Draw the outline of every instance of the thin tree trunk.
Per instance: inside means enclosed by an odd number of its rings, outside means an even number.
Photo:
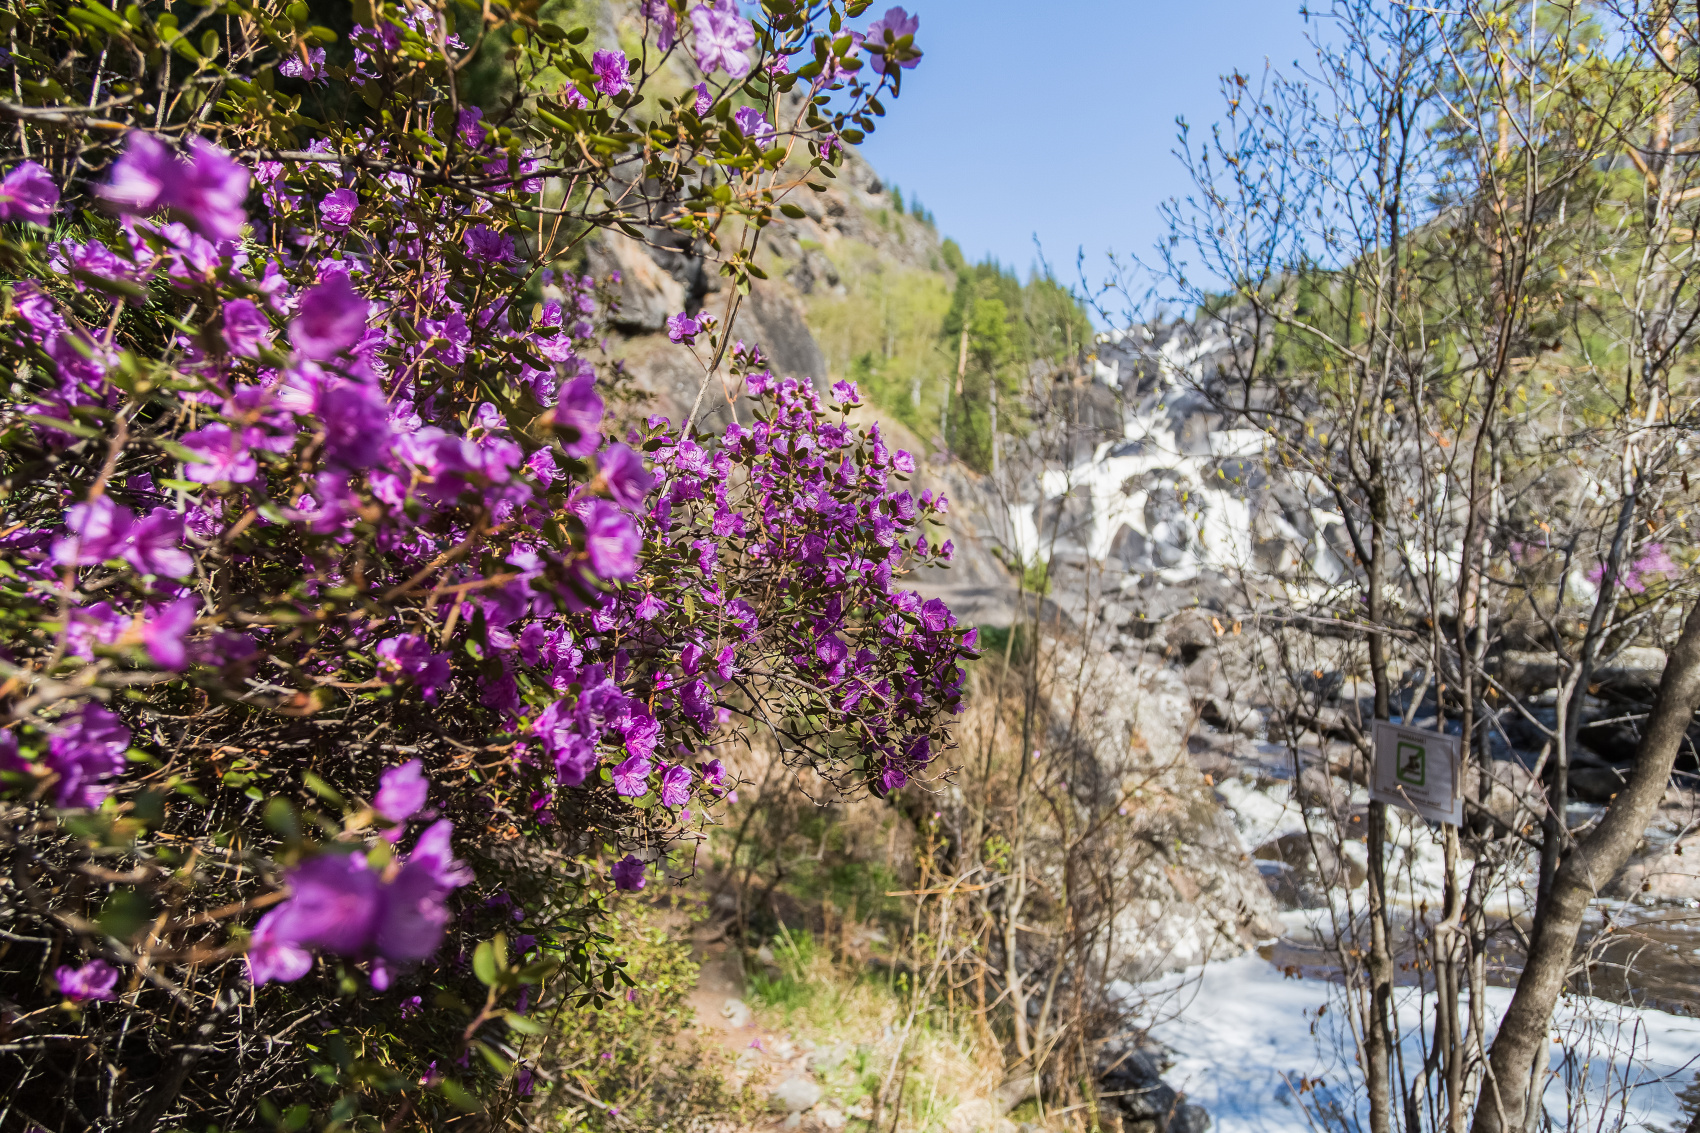
[[[1552,1012],[1569,972],[1580,924],[1592,898],[1621,868],[1643,834],[1664,795],[1675,758],[1700,701],[1700,605],[1689,611],[1679,641],[1671,652],[1637,754],[1631,781],[1614,799],[1594,833],[1577,843],[1564,855],[1553,878],[1546,910],[1533,924],[1527,961],[1490,1051],[1488,1077],[1483,1086],[1473,1125],[1474,1133],[1511,1133],[1524,1128],[1535,1061],[1547,1055],[1547,1035]]]

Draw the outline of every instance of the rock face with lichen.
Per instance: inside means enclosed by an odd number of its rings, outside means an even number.
[[[664,325],[669,314],[706,312],[723,320],[735,300],[738,314],[733,338],[763,347],[775,374],[827,381],[827,363],[809,325],[804,298],[840,288],[838,271],[828,253],[847,243],[856,245],[855,253],[894,267],[939,266],[939,240],[930,227],[891,209],[890,192],[870,166],[851,150],[835,179],[823,192],[794,192],[787,200],[802,207],[803,218],[775,220],[763,233],[761,259],[770,278],[753,281],[749,294],[734,297],[702,245],[669,228],[636,227],[637,238],[615,231],[599,234],[587,248],[588,268],[599,277],[620,273],[614,290],[620,306],[612,324],[627,337],[614,345],[639,389],[652,398],[645,410],[680,421],[696,406],[703,427],[718,431],[738,413],[747,421],[742,390],[713,383],[703,393],[703,368],[665,338]]]
[[[1118,819],[1111,877],[1122,901],[1112,920],[1113,978],[1134,982],[1214,958],[1232,956],[1281,931],[1274,901],[1210,784],[1189,756],[1187,741],[1198,720],[1189,691],[1175,671],[1154,660],[1130,669],[1121,658],[1105,651],[1060,644],[1045,671],[1053,762],[1068,767],[1068,792],[1086,822],[1116,811]]]

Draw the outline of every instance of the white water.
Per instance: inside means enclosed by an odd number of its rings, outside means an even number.
[[[1164,1079],[1213,1115],[1213,1133],[1356,1133],[1367,1127],[1367,1107],[1354,1088],[1353,1044],[1340,988],[1318,979],[1290,979],[1254,953],[1142,985],[1137,992],[1148,999],[1153,1036],[1173,1049],[1179,1058]],[[1550,1128],[1605,1133],[1621,1130],[1681,1131],[1688,1120],[1677,1096],[1700,1070],[1700,1021],[1651,1010],[1635,1010],[1583,996],[1563,1001],[1553,1027],[1565,1046],[1553,1046],[1552,1069],[1544,1100]],[[1398,1005],[1407,1065],[1421,1062],[1418,1008],[1413,988]],[[1511,998],[1508,988],[1488,991],[1488,1017],[1497,1018]]]

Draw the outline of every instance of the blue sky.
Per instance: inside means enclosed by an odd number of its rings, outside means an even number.
[[[1102,265],[1105,251],[1147,253],[1162,233],[1159,203],[1187,191],[1187,182],[1174,156],[1177,114],[1202,127],[1219,115],[1219,76],[1232,70],[1261,71],[1265,58],[1284,71],[1310,56],[1298,0],[914,0],[909,9],[922,17],[916,43],[926,53],[863,151],[885,178],[935,212],[941,233],[956,239],[970,260],[992,255],[1024,274],[1034,261],[1034,233],[1061,278],[1073,279],[1076,248],[1085,248],[1089,269]],[[868,16],[884,12],[887,0],[875,0]]]

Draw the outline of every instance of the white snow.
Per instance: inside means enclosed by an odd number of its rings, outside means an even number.
[[[1129,990],[1146,1001],[1141,1011],[1154,1022],[1152,1036],[1175,1050],[1179,1060],[1164,1078],[1213,1115],[1213,1133],[1316,1133],[1320,1129],[1361,1129],[1367,1125],[1367,1107],[1355,1084],[1354,1049],[1342,988],[1319,979],[1289,978],[1255,953],[1214,963]],[[1553,1128],[1600,1133],[1645,1129],[1660,1133],[1687,1124],[1678,1096],[1700,1068],[1700,1021],[1652,1010],[1637,1010],[1581,996],[1562,1001],[1553,1029],[1565,1042],[1553,1047],[1552,1071],[1543,1101]],[[1398,1014],[1408,1065],[1420,1062],[1420,1005],[1414,989],[1403,989]],[[1511,999],[1510,989],[1492,988],[1487,993],[1489,1019],[1496,1019]]]
[[[1228,810],[1244,847],[1256,848],[1287,834],[1305,831],[1303,812],[1292,800],[1292,785],[1288,782],[1277,782],[1261,787],[1246,778],[1228,777],[1216,784],[1216,790]]]

